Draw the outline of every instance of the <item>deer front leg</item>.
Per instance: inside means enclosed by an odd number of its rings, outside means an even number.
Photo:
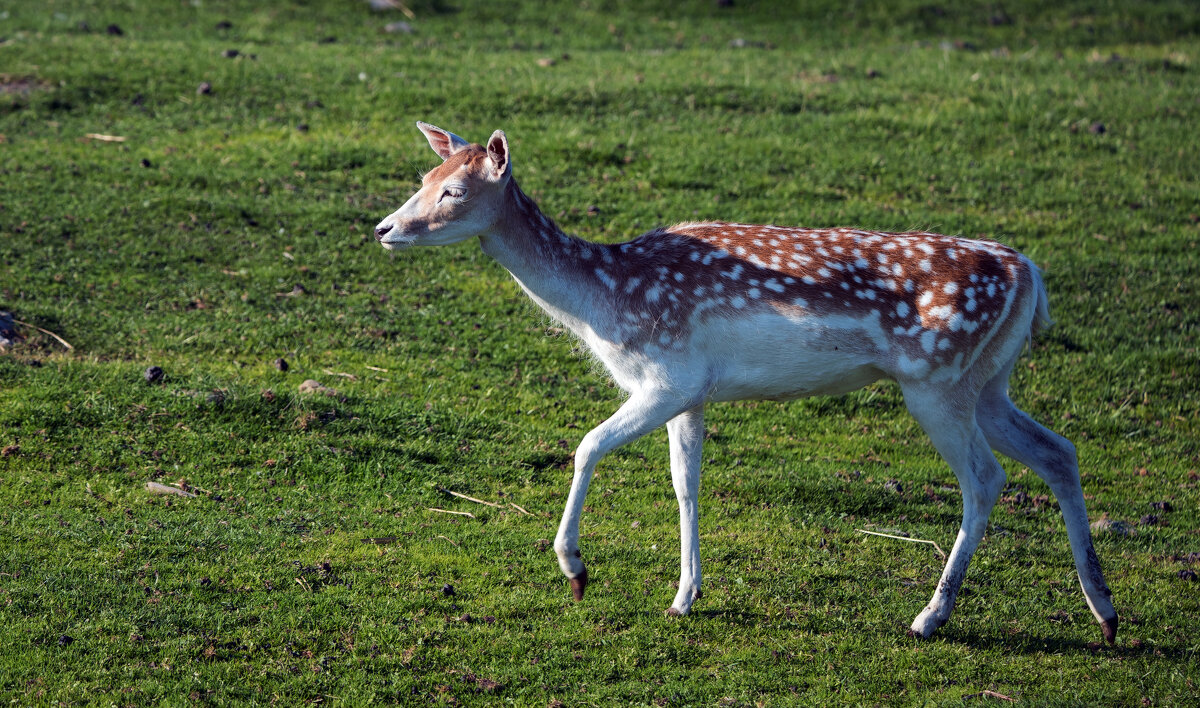
[[[698,501],[704,432],[703,407],[696,407],[677,416],[667,423],[670,449],[671,472],[680,512],[681,569],[678,593],[666,614],[674,616],[682,616],[688,613],[693,602],[701,597],[701,564],[699,548]]]
[[[1003,487],[1006,474],[993,454],[983,432],[975,422],[973,411],[965,411],[950,397],[927,395],[922,391],[905,389],[905,398],[908,408],[931,439],[935,447],[954,472],[962,491],[964,517],[954,545],[935,591],[929,603],[911,624],[911,634],[927,638],[949,619],[973,554],[984,536],[989,515]]]
[[[920,613],[911,626],[913,634],[927,638],[948,620],[973,554],[984,536],[989,515],[1003,487],[1005,476],[1003,469],[992,454],[981,432],[977,432],[972,436],[962,439],[960,448],[954,451],[943,451],[943,456],[950,462],[958,478],[962,492],[964,517],[954,545],[934,594],[927,607]]]
[[[555,540],[554,547],[561,570],[570,581],[574,599],[578,601],[583,598],[589,576],[579,548],[579,524],[587,492],[596,464],[609,452],[647,434],[673,418],[686,407],[677,392],[659,391],[637,392],[627,400],[613,416],[585,435],[575,453],[575,471],[565,510]]]

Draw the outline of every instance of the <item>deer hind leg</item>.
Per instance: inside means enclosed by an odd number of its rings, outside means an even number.
[[[1089,607],[1101,626],[1105,639],[1110,643],[1114,642],[1118,624],[1118,618],[1093,545],[1081,486],[1075,449],[1070,442],[1037,423],[1012,403],[1007,394],[1008,368],[992,379],[983,390],[977,410],[978,420],[989,442],[994,449],[1030,468],[1047,483],[1058,501],[1065,523],[1082,589]]]
[[[669,441],[672,478],[679,506],[681,547],[681,569],[678,593],[666,614],[676,616],[687,615],[693,602],[701,597],[701,565],[699,547],[698,512],[698,499],[704,430],[702,407],[696,407],[677,416],[667,423]]]
[[[917,636],[928,637],[949,619],[972,556],[984,534],[990,513],[1004,485],[1005,473],[991,451],[988,441],[976,423],[970,406],[965,406],[942,393],[931,393],[909,386],[905,391],[906,405],[931,439],[935,447],[955,473],[962,493],[964,515],[956,540],[936,589],[928,605],[916,618],[910,631]]]
[[[560,568],[569,580],[574,598],[578,601],[583,598],[588,580],[587,570],[579,548],[579,523],[589,485],[597,463],[609,452],[643,436],[661,426],[688,407],[681,404],[677,393],[661,391],[642,391],[634,394],[621,406],[615,414],[585,435],[575,452],[575,471],[563,516],[559,526],[554,545]]]

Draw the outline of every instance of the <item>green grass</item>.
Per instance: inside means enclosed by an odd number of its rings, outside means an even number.
[[[1200,186],[1196,173],[1200,13],[1188,2],[947,3],[819,2],[783,10],[763,4],[411,2],[413,34],[383,33],[402,14],[372,12],[365,2],[261,3],[44,2],[6,3],[0,18],[0,310],[65,338],[73,351],[28,325],[24,342],[0,358],[0,698],[19,704],[449,703],[726,705],[980,703],[987,689],[1033,704],[1183,704],[1200,700],[1200,582],[1186,578],[1198,566]],[[472,244],[389,256],[369,237],[372,225],[406,199],[436,159],[412,123],[424,119],[477,141],[503,127],[521,184],[571,233],[615,241],[667,222],[712,219],[988,234],[1019,247],[1044,268],[1056,320],[1012,378],[1017,403],[1077,443],[1091,515],[1127,522],[1132,534],[1100,533],[1095,541],[1123,621],[1117,647],[1105,647],[1078,588],[1060,516],[1042,482],[1016,464],[951,621],[929,642],[904,636],[942,569],[929,546],[864,536],[855,529],[898,529],[949,548],[960,517],[957,488],[889,384],[837,399],[710,406],[700,518],[706,594],[686,620],[665,619],[679,567],[677,518],[662,431],[605,458],[593,484],[581,530],[593,582],[586,602],[574,604],[550,549],[579,438],[618,406],[619,394],[522,296],[507,274]],[[146,481],[194,485],[198,498],[151,496]],[[332,398],[298,393],[307,377],[338,389]],[[450,497],[444,488],[499,503],[503,510]],[[141,377],[152,364],[166,371],[159,385]]]

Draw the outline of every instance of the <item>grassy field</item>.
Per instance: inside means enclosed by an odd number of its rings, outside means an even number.
[[[1200,701],[1200,358],[1197,354],[1200,268],[1200,12],[1189,2],[943,2],[680,3],[408,1],[413,17],[350,0],[304,3],[15,1],[0,5],[0,303],[24,338],[0,356],[0,700],[31,705],[470,703],[716,705],[987,703],[1171,705]],[[1035,474],[1005,459],[1010,479],[950,622],[928,642],[904,634],[933,591],[942,563],[930,546],[858,534],[857,530],[898,531],[950,548],[961,513],[954,480],[887,383],[839,399],[711,405],[700,514],[706,595],[687,619],[664,618],[678,574],[678,522],[662,431],[606,458],[593,483],[582,531],[593,586],[576,605],[550,549],[581,435],[616,409],[621,396],[473,243],[390,255],[372,241],[371,226],[406,199],[437,159],[412,124],[425,119],[478,142],[503,127],[521,184],[568,232],[612,242],[668,222],[707,219],[990,235],[1022,249],[1044,269],[1057,325],[1038,339],[1013,378],[1014,401],[1076,443],[1097,544],[1123,625],[1116,646],[1106,647],[1082,599],[1057,506]],[[187,487],[196,497],[151,494],[147,482]],[[300,393],[307,378],[333,389],[330,395]]]

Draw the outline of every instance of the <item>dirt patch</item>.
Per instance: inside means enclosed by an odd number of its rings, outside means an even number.
[[[49,89],[49,85],[36,77],[30,76],[22,76],[7,74],[0,74],[0,95],[26,97],[34,91]]]

